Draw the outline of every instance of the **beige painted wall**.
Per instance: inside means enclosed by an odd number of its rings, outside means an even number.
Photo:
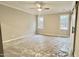
[[[58,36],[69,36],[69,30],[65,31],[60,30],[60,20],[59,16],[63,14],[49,14],[44,16],[44,22],[45,20],[44,25],[44,29],[43,30],[39,30],[37,31],[41,34],[47,35]]]
[[[3,41],[11,40],[12,39],[25,36],[32,35],[34,34],[35,28],[35,16],[29,14],[15,9],[11,8],[1,5],[0,6],[0,17],[1,25],[2,33],[2,37]]]

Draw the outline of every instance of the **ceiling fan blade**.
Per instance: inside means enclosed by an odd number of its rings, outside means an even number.
[[[44,8],[45,10],[49,10],[51,8]]]

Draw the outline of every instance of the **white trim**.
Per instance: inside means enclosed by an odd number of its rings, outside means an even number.
[[[12,41],[21,39],[22,38],[27,37],[25,36],[21,36],[19,37],[8,40],[2,42],[5,43],[7,43]]]

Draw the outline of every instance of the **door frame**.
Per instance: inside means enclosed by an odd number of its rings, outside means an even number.
[[[75,57],[75,46],[76,40],[76,36],[77,24],[77,19],[78,15],[77,17],[78,13],[78,2],[77,0],[75,4],[76,12],[75,23],[75,27],[74,36],[73,45],[73,49],[72,56]]]
[[[1,25],[0,23],[0,57],[4,57],[3,46],[2,36]]]

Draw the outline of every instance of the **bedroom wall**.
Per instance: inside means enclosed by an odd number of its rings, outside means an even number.
[[[39,30],[38,28],[38,33],[46,35],[57,36],[69,36],[69,31],[70,27],[67,31],[64,31],[60,30],[60,17],[59,19],[60,15],[64,15],[62,14],[47,14],[49,15],[44,15],[44,29],[43,30]],[[69,21],[70,23],[70,18]]]
[[[11,8],[6,6],[0,5],[0,16],[1,26],[2,34],[2,38],[4,42],[15,39],[15,38],[19,39],[17,38],[21,38],[25,36],[33,35],[35,31],[35,16],[27,13],[25,12],[20,11],[16,9]]]

